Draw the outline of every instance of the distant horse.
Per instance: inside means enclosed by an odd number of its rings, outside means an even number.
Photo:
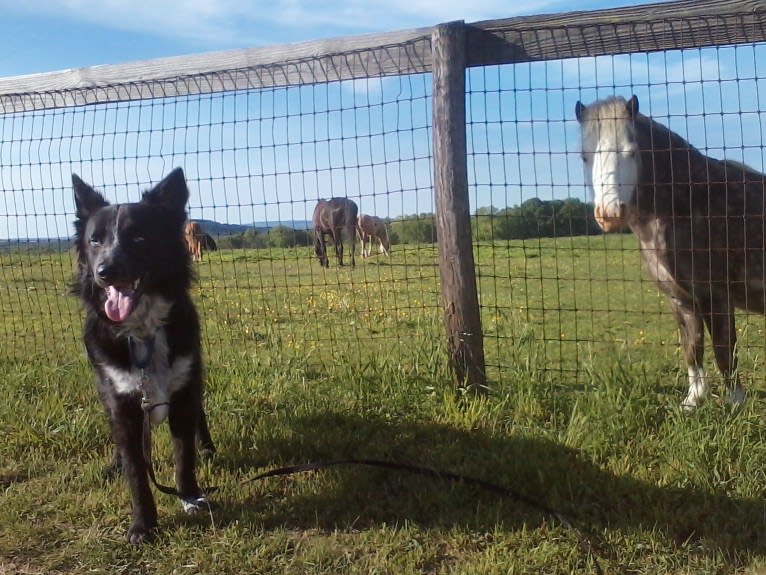
[[[212,236],[207,233],[203,233],[202,240],[201,238],[201,243],[203,251],[217,251],[217,244]]]
[[[706,157],[679,135],[638,112],[638,99],[634,96],[628,101],[619,97],[612,97],[586,106],[578,102],[575,110],[581,129],[586,182],[594,193],[596,221],[605,232],[627,226],[638,238],[645,267],[669,300],[679,327],[681,344],[688,367],[689,391],[681,407],[693,410],[709,393],[709,379],[703,367],[704,325],[711,336],[716,364],[724,378],[729,403],[740,404],[745,398],[736,373],[734,309],[766,314],[766,257],[764,225],[766,176],[741,164]]]
[[[184,228],[184,235],[187,246],[194,261],[201,261],[202,257],[204,236],[205,234],[199,223],[192,221],[187,221]]]
[[[362,245],[362,258],[369,257],[372,253],[373,240],[377,241],[379,245],[379,250],[387,256],[390,256],[390,240],[385,222],[380,217],[363,214],[358,216],[357,225],[357,233]]]
[[[329,267],[329,260],[327,254],[325,236],[329,234],[333,241],[339,265],[343,267],[343,237],[344,231],[351,244],[351,266],[355,267],[355,231],[357,223],[358,208],[355,202],[346,198],[332,198],[328,200],[319,200],[313,212],[312,221],[315,238],[315,252],[322,266]]]

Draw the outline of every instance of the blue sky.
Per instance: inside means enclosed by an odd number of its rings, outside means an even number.
[[[72,170],[104,191],[111,201],[128,201],[176,165],[184,166],[192,190],[190,217],[234,223],[279,222],[307,219],[317,198],[343,194],[357,200],[363,212],[389,217],[432,211],[430,147],[430,79],[423,74],[163,101],[138,102],[0,117],[0,238],[69,236],[73,209],[69,179]],[[760,111],[766,109],[766,73],[757,62],[766,62],[766,49],[759,45],[521,64],[473,69],[468,73],[469,169],[472,207],[516,205],[531,197],[588,199],[578,153],[578,127],[572,115],[576,100],[587,102],[612,94],[639,95],[642,109],[714,156],[744,160],[762,170],[762,143],[766,138]],[[365,0],[308,2],[300,0],[273,0],[270,4],[233,0],[191,0],[187,2],[108,0],[29,0],[21,2],[0,1],[4,15],[0,46],[0,77],[235,48],[245,48],[426,26],[457,19],[472,21],[572,10],[571,2],[531,0],[517,13],[506,0],[467,3],[453,0],[391,0],[382,8]],[[617,3],[594,0],[576,5],[577,10],[616,7]]]

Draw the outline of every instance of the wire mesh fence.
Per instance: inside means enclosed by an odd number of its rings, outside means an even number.
[[[433,183],[432,83],[428,33],[401,43],[183,76],[109,82],[107,86],[0,95],[0,238],[0,334],[2,359],[16,361],[39,355],[60,359],[79,349],[80,309],[67,290],[74,262],[68,240],[75,211],[69,181],[74,171],[114,202],[132,201],[175,166],[183,167],[192,192],[188,213],[213,238],[218,249],[204,252],[194,293],[203,321],[206,353],[216,359],[239,353],[267,360],[298,358],[318,366],[342,360],[373,367],[384,361],[408,370],[440,370],[444,351]],[[643,112],[675,131],[709,156],[738,160],[763,171],[765,51],[759,18],[734,2],[730,13],[714,15],[624,16],[620,24],[546,18],[473,28],[468,43],[477,50],[466,73],[467,157],[472,234],[489,381],[511,379],[520,367],[553,374],[564,382],[582,381],[596,362],[621,357],[659,373],[681,373],[675,323],[665,300],[641,268],[637,239],[630,233],[604,235],[597,226],[583,177],[575,105],[614,94],[640,97]],[[335,196],[351,198],[363,213],[384,218],[392,242],[391,254],[362,258],[358,243],[356,266],[321,268],[315,257],[310,219],[316,201]],[[738,322],[743,370],[760,380],[764,318],[749,315]],[[601,37],[598,50],[582,40]]]

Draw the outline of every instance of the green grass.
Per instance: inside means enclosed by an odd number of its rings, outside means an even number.
[[[207,408],[219,455],[199,468],[201,483],[218,486],[213,514],[187,518],[173,498],[158,493],[161,533],[157,543],[135,549],[123,541],[129,520],[129,497],[122,482],[101,479],[111,449],[107,427],[79,341],[80,310],[67,291],[71,255],[0,254],[0,327],[3,400],[0,404],[0,573],[129,573],[484,574],[597,573],[574,531],[535,509],[468,486],[376,469],[347,467],[253,483],[241,483],[259,471],[285,464],[351,457],[380,458],[424,465],[492,481],[538,499],[571,517],[591,542],[598,561],[606,573],[760,573],[766,570],[765,504],[766,430],[764,423],[763,318],[739,318],[741,372],[749,387],[749,402],[736,412],[712,400],[691,415],[677,409],[685,391],[685,372],[677,349],[674,323],[663,299],[641,272],[634,241],[629,235],[479,245],[476,252],[491,390],[486,396],[471,399],[453,391],[446,366],[434,247],[397,245],[391,260],[360,261],[355,269],[320,269],[305,250],[223,251],[199,264],[200,281],[193,291],[203,318],[208,387]],[[155,433],[155,456],[160,482],[171,482],[172,466],[166,426]]]

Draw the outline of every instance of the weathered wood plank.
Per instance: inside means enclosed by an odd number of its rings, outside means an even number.
[[[0,78],[0,113],[140,99],[168,97],[236,90],[307,84],[339,80],[423,72],[431,70],[430,27],[383,34],[376,34],[296,44],[157,59],[125,64],[100,66],[24,76]]]
[[[472,246],[467,167],[466,106],[465,81],[465,28],[462,22],[435,26],[432,37],[433,57],[433,143],[434,187],[441,290],[449,356],[457,387],[467,385],[473,392],[485,389],[486,384],[484,350]]]
[[[584,12],[576,12],[478,22],[470,25],[468,35],[468,67],[627,53],[673,50],[766,41],[766,0],[685,0],[677,2]]]

